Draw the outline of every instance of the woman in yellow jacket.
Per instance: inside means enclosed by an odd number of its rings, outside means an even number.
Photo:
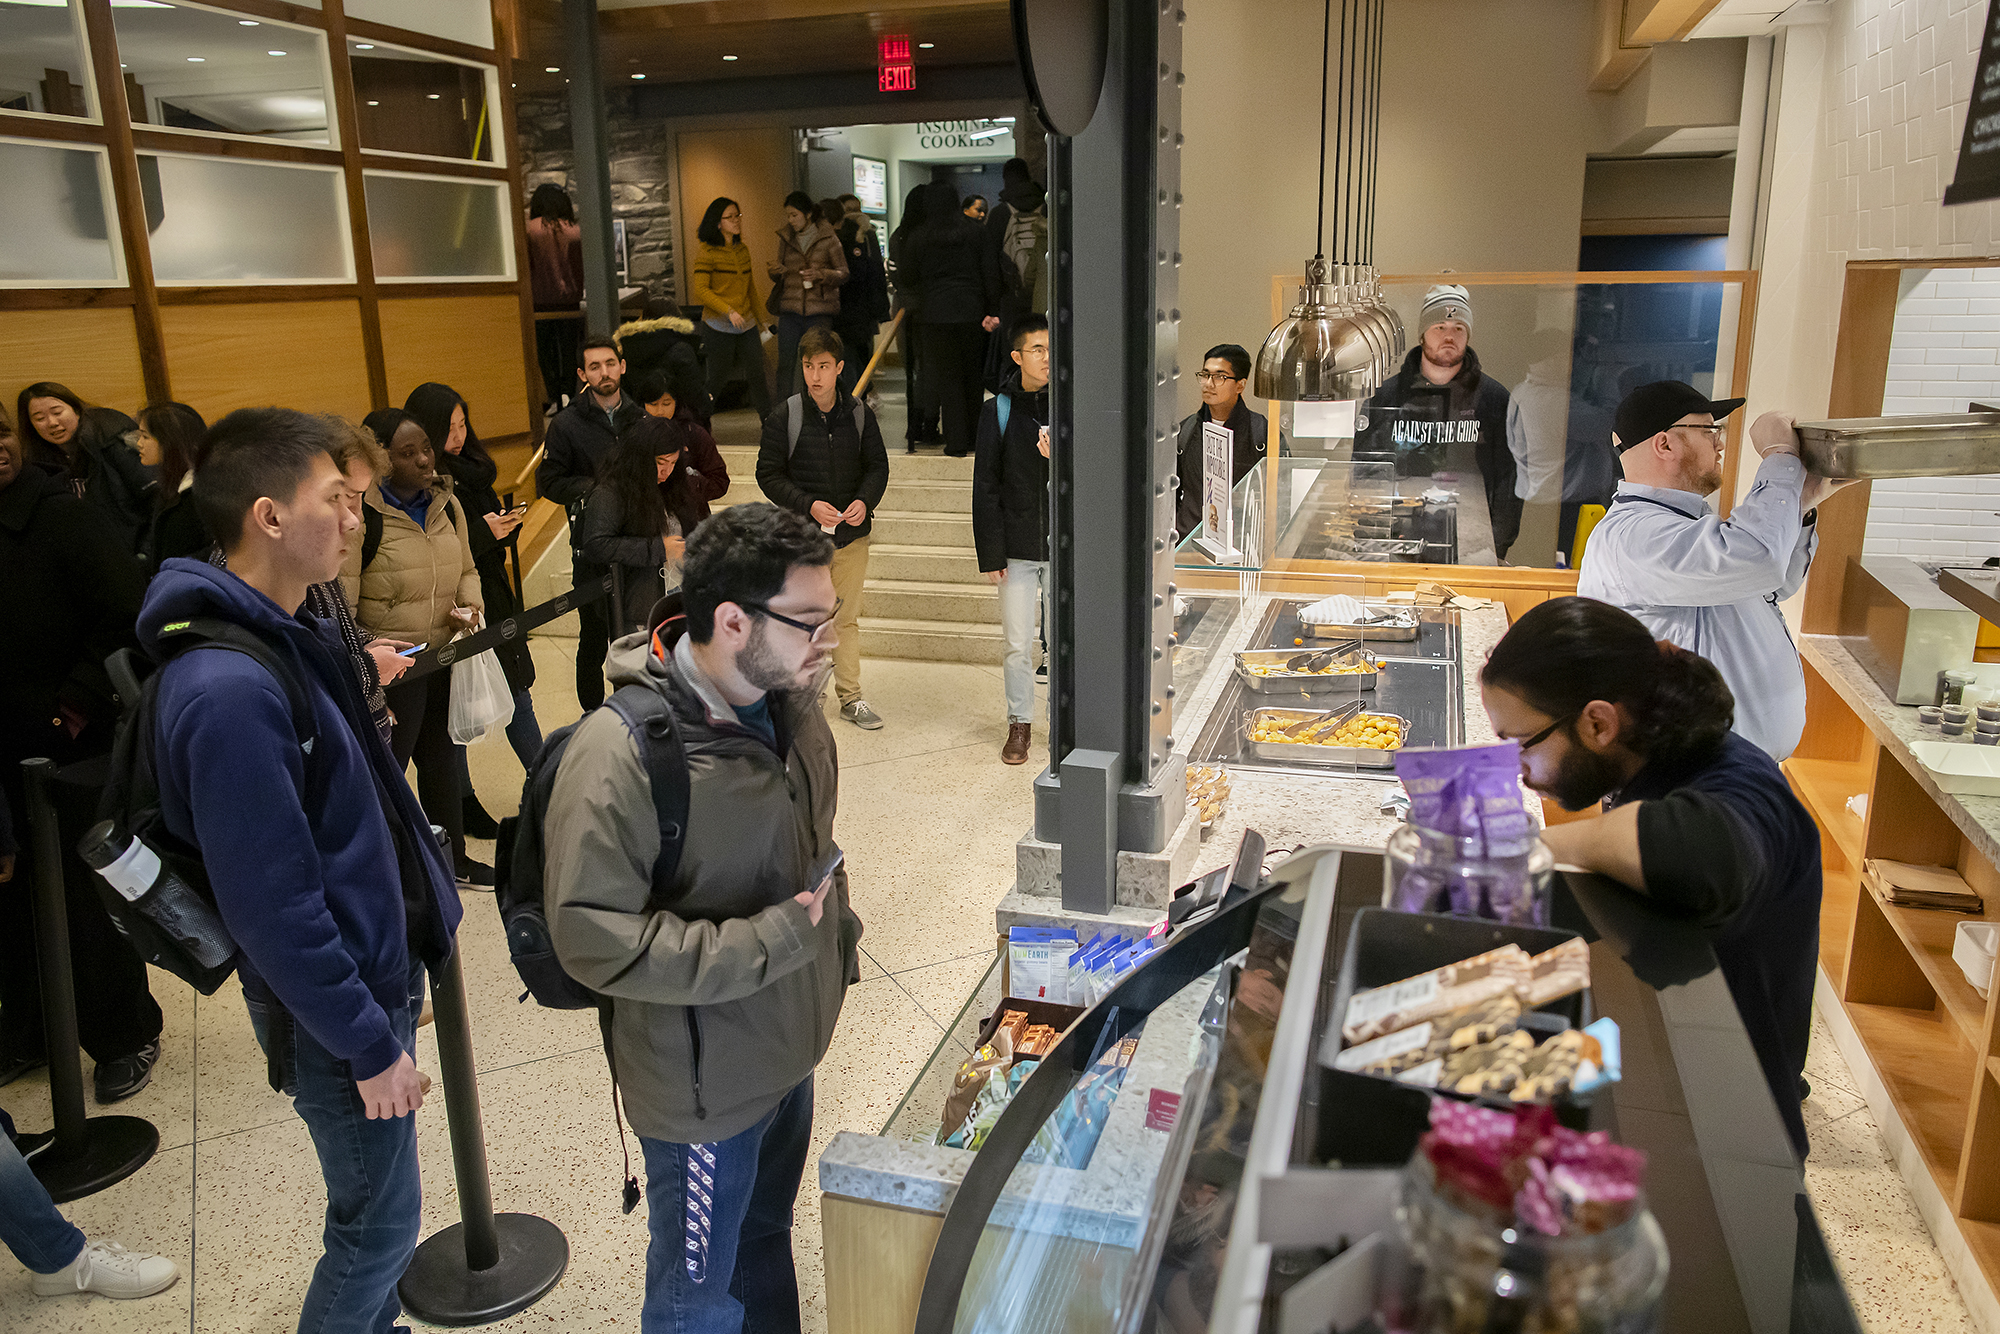
[[[732,379],[745,379],[760,423],[770,410],[771,401],[762,348],[762,330],[773,322],[758,289],[749,248],[742,240],[743,216],[735,200],[720,196],[711,202],[697,230],[698,247],[690,274],[693,299],[703,307],[702,335],[707,366],[707,390],[712,401]]]
[[[431,442],[423,427],[402,410],[386,409],[370,413],[363,422],[389,453],[390,470],[363,497],[363,530],[351,544],[341,575],[343,591],[359,625],[370,635],[436,647],[448,642],[458,630],[472,628],[483,610],[480,575],[472,554],[467,515],[451,491],[450,479],[437,474]],[[470,860],[465,850],[458,756],[449,732],[450,668],[384,688],[394,722],[390,749],[401,766],[416,760],[420,801],[430,819],[447,830],[460,883],[483,887],[493,885],[492,868]]]

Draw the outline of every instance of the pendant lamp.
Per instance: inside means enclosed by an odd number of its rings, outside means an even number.
[[[1405,334],[1400,320],[1382,297],[1372,258],[1384,0],[1341,0],[1340,68],[1332,106],[1335,155],[1342,165],[1334,233],[1337,262],[1329,264],[1325,249],[1328,92],[1332,38],[1332,0],[1327,0],[1324,22],[1316,251],[1308,265],[1299,303],[1267,336],[1257,358],[1252,388],[1258,397],[1293,402],[1355,400],[1371,394],[1394,370],[1404,351]]]

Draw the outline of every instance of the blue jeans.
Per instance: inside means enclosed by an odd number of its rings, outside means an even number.
[[[998,592],[1006,650],[1003,657],[1003,681],[1010,723],[1033,723],[1034,671],[1032,658],[1038,622],[1044,615],[1050,563],[1009,558]]]
[[[256,1037],[277,1069],[289,1070],[295,1110],[306,1123],[320,1161],[328,1199],[322,1254],[309,1284],[298,1324],[299,1334],[388,1334],[399,1329],[401,1305],[396,1286],[412,1258],[421,1228],[421,1195],[415,1116],[368,1120],[350,1065],[327,1051],[292,1017],[245,996]],[[424,971],[413,961],[406,1004],[388,1013],[393,1032],[407,1051],[414,1051],[414,1032],[422,1001]]]
[[[524,770],[529,769],[539,754],[543,741],[543,735],[535,715],[530,690],[520,690],[513,695],[514,710],[512,718],[503,731]],[[463,800],[476,797],[469,769],[469,761],[466,746],[457,746],[461,796]]]
[[[808,1153],[813,1107],[813,1082],[809,1076],[756,1125],[728,1140],[710,1144],[681,1144],[641,1137],[646,1167],[650,1241],[641,1334],[796,1334],[801,1326],[792,1244],[793,1212]]]
[[[7,1133],[0,1133],[0,1239],[25,1267],[38,1274],[54,1274],[75,1260],[85,1246],[85,1236],[61,1214]]]

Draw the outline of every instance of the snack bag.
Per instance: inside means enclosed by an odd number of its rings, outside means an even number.
[[[966,1123],[980,1092],[985,1088],[994,1070],[1005,1071],[1013,1060],[1012,1032],[1005,1026],[997,1028],[991,1039],[960,1065],[945,1103],[936,1143],[947,1143],[953,1134]]]

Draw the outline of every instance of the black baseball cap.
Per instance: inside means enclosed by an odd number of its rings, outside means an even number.
[[[1684,416],[1695,414],[1711,414],[1718,422],[1742,406],[1744,398],[1709,400],[1691,385],[1677,381],[1657,381],[1640,386],[1627,395],[1617,407],[1614,422],[1618,450],[1622,452],[1670,428]]]

